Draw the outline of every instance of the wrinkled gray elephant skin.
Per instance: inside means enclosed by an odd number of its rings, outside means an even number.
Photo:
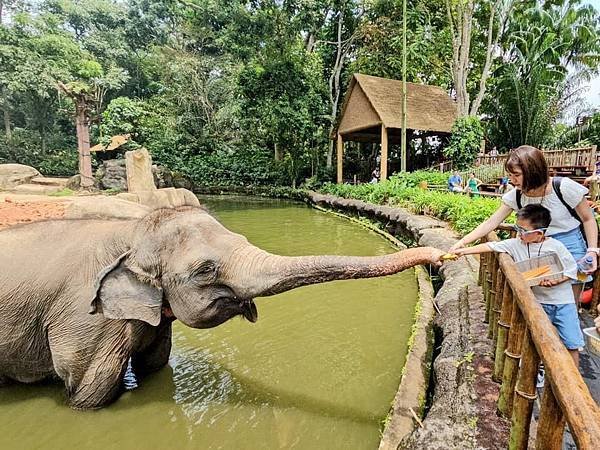
[[[171,323],[176,319],[193,328],[212,328],[240,314],[253,323],[258,317],[254,297],[272,295],[305,285],[341,279],[377,277],[396,273],[414,265],[437,261],[442,252],[432,248],[412,249],[377,257],[306,256],[287,257],[270,254],[248,243],[247,238],[229,231],[202,209],[188,208],[156,210],[140,220],[55,220],[13,227],[0,232],[0,382],[15,381],[29,383],[56,376],[65,383],[69,405],[78,409],[100,408],[118,397],[129,359],[138,378],[167,364],[171,346]]]

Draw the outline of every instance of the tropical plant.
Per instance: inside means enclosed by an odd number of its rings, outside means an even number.
[[[452,128],[452,134],[449,145],[442,150],[446,159],[452,161],[454,169],[464,169],[472,165],[476,158],[481,148],[481,143],[484,137],[482,125],[477,117],[469,116],[465,116],[457,119]]]

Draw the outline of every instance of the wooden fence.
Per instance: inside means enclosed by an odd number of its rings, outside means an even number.
[[[570,166],[585,166],[587,170],[594,170],[595,162],[600,159],[596,151],[596,145],[588,147],[564,149],[542,149],[549,167]],[[504,164],[509,154],[503,154],[495,156],[486,155],[479,155],[476,161],[476,166],[491,165],[500,163]],[[445,167],[446,171],[449,168]]]
[[[493,339],[495,347],[493,380],[501,383],[498,412],[511,420],[509,449],[527,449],[533,406],[537,394],[536,378],[540,361],[544,363],[546,374],[535,441],[536,449],[558,450],[562,448],[564,427],[566,422],[579,449],[588,450],[600,448],[600,408],[595,402],[571,357],[558,336],[557,332],[516,267],[511,257],[503,253],[481,254],[479,278],[486,304],[486,321],[489,325],[489,336]],[[498,241],[497,233],[493,232],[486,237],[487,241]]]

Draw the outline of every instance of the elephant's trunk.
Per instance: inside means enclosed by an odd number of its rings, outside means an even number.
[[[378,277],[397,273],[415,265],[437,262],[443,253],[437,249],[429,247],[422,247],[401,251],[383,256],[365,257],[331,256],[310,256],[290,257],[274,255],[261,251],[259,255],[253,254],[254,258],[242,258],[237,260],[245,261],[243,272],[249,275],[240,287],[240,294],[245,298],[250,298],[273,295],[302,286],[336,280]]]

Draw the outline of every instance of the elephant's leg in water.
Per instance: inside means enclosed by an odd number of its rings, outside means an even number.
[[[143,350],[136,352],[132,355],[132,367],[133,371],[137,377],[142,377],[147,374],[158,370],[167,365],[171,350],[172,336],[172,319],[163,317],[162,321],[157,328],[156,335],[152,341]]]
[[[126,322],[115,321],[101,327],[82,329],[78,331],[87,335],[87,341],[95,344],[73,351],[73,336],[66,333],[56,333],[49,332],[49,341],[55,370],[59,377],[65,382],[69,406],[78,409],[91,409],[103,407],[115,400],[123,389],[123,379],[131,352],[131,329]]]

